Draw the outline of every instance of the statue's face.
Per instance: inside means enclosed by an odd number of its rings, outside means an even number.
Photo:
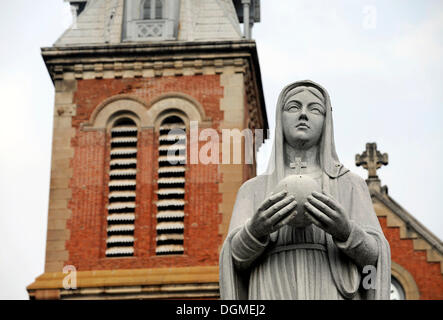
[[[326,108],[323,101],[307,90],[302,91],[297,93],[288,98],[283,108],[282,117],[282,122],[284,135],[286,142],[295,148],[305,149],[317,144],[319,142],[321,135],[326,112]]]

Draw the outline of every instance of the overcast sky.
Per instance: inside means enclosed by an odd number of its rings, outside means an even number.
[[[388,186],[390,195],[438,237],[443,238],[442,208],[438,201],[442,195],[443,183],[442,157],[443,83],[443,2],[438,0],[393,0],[387,1],[361,0],[262,0],[261,23],[254,25],[253,36],[257,42],[269,122],[273,131],[275,103],[281,89],[287,84],[296,80],[310,79],[320,83],[329,91],[332,101],[337,151],[340,159],[348,168],[366,178],[368,172],[354,165],[355,154],[363,151],[367,142],[377,142],[380,151],[389,153],[389,165],[378,170],[382,183]],[[25,287],[43,272],[47,221],[54,89],[40,54],[40,47],[51,46],[70,23],[69,7],[61,0],[16,0],[1,2],[0,13],[0,90],[2,117],[3,121],[0,127],[0,276],[0,299],[27,299]],[[263,172],[268,159],[270,143],[260,150],[259,172]]]

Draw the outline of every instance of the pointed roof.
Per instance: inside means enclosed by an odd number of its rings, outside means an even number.
[[[371,196],[380,202],[390,210],[397,218],[388,217],[391,221],[388,222],[388,227],[400,227],[400,239],[413,239],[414,249],[417,250],[427,250],[427,258],[428,262],[440,262],[442,275],[443,273],[443,245],[442,241],[421,223],[411,214],[402,207],[386,193],[379,192],[371,190]]]
[[[123,12],[124,0],[89,0],[84,8],[77,17],[74,16],[73,23],[54,44],[56,46],[82,45],[95,44],[116,43],[121,42],[121,30],[123,19]]]
[[[238,19],[232,0],[182,0],[180,11],[180,29],[178,35],[178,40],[188,41],[211,40],[240,40],[242,36]]]
[[[66,46],[116,44],[135,40],[128,35],[133,27],[128,24],[142,22],[140,9],[143,4],[143,0],[131,0],[132,2],[121,0],[84,0],[78,15],[69,29],[55,42],[55,46]],[[163,12],[165,13],[164,22],[173,29],[174,38],[167,37],[163,40],[194,41],[241,40],[242,36],[236,11],[232,0],[168,0]],[[79,0],[67,0],[73,5],[78,5]],[[149,41],[149,39],[143,39],[139,41]],[[126,7],[131,6],[131,11]],[[156,37],[155,41],[160,40]]]
[[[382,186],[376,171],[383,165],[388,165],[388,154],[382,154],[377,148],[377,143],[367,143],[365,152],[356,155],[356,165],[361,166],[368,170],[368,178],[366,181],[376,210],[377,216],[387,217],[387,227],[400,227],[400,239],[412,239],[414,250],[426,250],[426,257],[428,262],[440,262],[441,273],[443,274],[443,244],[441,240],[430,231],[411,214],[396,202],[393,198],[388,195],[388,190],[387,186]],[[380,204],[388,209],[388,210],[380,209]]]

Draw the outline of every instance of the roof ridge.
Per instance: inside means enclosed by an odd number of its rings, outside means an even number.
[[[384,195],[377,192],[372,192],[376,197],[396,213],[407,225],[411,227],[422,236],[429,242],[438,249],[443,255],[443,242],[434,234],[420,222],[410,213],[399,204],[393,198],[388,195]]]
[[[412,236],[406,236],[407,239],[411,239],[413,242],[413,249],[416,251],[426,251],[426,256],[427,262],[440,262],[441,273],[443,274],[443,245],[442,241],[421,223],[411,214],[407,211],[393,199],[389,195],[374,191],[371,191],[371,195],[381,202],[384,205],[397,217],[405,224],[406,228],[411,228],[415,234],[419,236],[419,238]],[[400,235],[403,227],[399,225],[397,226],[391,226],[400,228]],[[405,237],[400,236],[403,240]]]

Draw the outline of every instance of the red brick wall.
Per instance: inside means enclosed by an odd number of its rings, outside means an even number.
[[[378,217],[386,238],[390,244],[391,252],[391,259],[404,268],[412,275],[418,287],[420,294],[420,299],[439,299],[439,300],[443,299],[443,277],[440,268],[440,263],[436,262],[427,262],[426,255],[426,251],[415,251],[413,248],[413,240],[407,239],[400,239],[400,228],[387,227],[386,217]]]
[[[71,143],[75,150],[72,162],[73,174],[70,185],[73,193],[69,206],[73,214],[66,224],[71,237],[66,243],[70,258],[64,263],[76,266],[79,271],[87,270],[144,268],[216,265],[218,261],[218,248],[222,239],[218,229],[221,221],[221,214],[217,211],[223,197],[218,192],[218,184],[222,182],[217,165],[187,165],[185,199],[187,203],[185,207],[185,255],[155,256],[156,217],[155,195],[158,164],[156,160],[158,136],[152,129],[144,129],[138,134],[137,185],[134,256],[122,258],[105,258],[106,242],[107,212],[109,153],[109,134],[98,131],[80,131],[80,124],[88,121],[95,108],[107,98],[120,94],[132,94],[148,103],[159,96],[169,92],[180,92],[191,96],[203,105],[207,117],[211,118],[214,129],[219,129],[219,124],[223,119],[223,113],[218,106],[224,92],[218,75],[200,75],[195,76],[125,79],[79,80],[74,100],[77,105],[77,114],[72,121],[76,134]]]

